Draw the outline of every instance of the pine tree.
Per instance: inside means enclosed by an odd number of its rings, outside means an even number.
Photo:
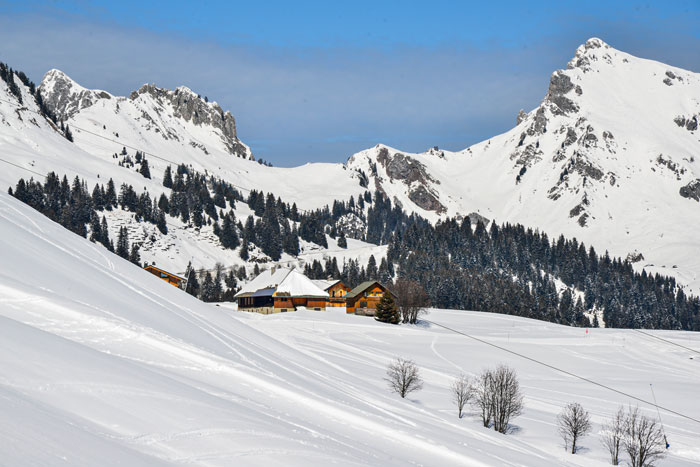
[[[113,251],[114,249],[109,237],[109,233],[107,221],[105,216],[103,215],[101,222],[101,233],[102,235],[99,241],[110,251]]]
[[[384,293],[384,294],[377,305],[376,309],[375,320],[391,324],[398,324],[400,319],[400,315],[397,307],[390,293]]]
[[[171,166],[169,165],[168,165],[165,170],[163,180],[163,186],[167,188],[171,188],[173,187],[173,183]]]
[[[341,232],[338,238],[337,243],[338,247],[343,248],[347,248],[347,241],[344,232],[341,231]]]
[[[116,254],[120,256],[125,259],[129,259],[129,246],[128,231],[126,227],[120,227],[116,250]]]
[[[239,253],[240,258],[244,260],[244,261],[248,261],[249,257],[248,247],[249,247],[248,241],[245,237],[241,244],[240,255]]]
[[[90,240],[95,243],[100,242],[103,236],[99,217],[94,213],[93,213],[91,221],[90,229],[91,231]]]
[[[376,260],[373,255],[371,255],[368,261],[366,272],[366,276],[368,280],[376,280],[378,275]]]
[[[117,196],[114,181],[110,178],[108,183],[104,201],[105,207],[106,210],[110,211],[117,206]]]
[[[104,202],[103,189],[96,183],[92,193],[92,198],[93,206],[95,210],[100,210],[100,211],[104,209]]]
[[[140,266],[140,260],[141,262],[140,253],[140,245],[137,243],[133,243],[135,244],[132,244],[131,250],[129,254],[129,261],[138,266]]]
[[[151,177],[149,165],[147,159],[143,158],[140,166],[139,173],[145,178],[150,179]]]

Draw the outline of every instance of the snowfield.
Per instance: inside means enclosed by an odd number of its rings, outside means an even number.
[[[393,326],[338,312],[299,312],[268,316],[240,313],[199,301],[100,247],[66,230],[6,194],[0,193],[0,457],[5,465],[211,465],[442,465],[608,465],[596,433],[582,440],[580,454],[568,455],[556,434],[555,417],[566,402],[577,401],[592,413],[595,433],[619,405],[633,402],[628,398],[559,373],[433,325]],[[435,310],[427,318],[645,399],[651,399],[649,386],[652,382],[660,405],[700,420],[700,355],[630,330],[585,330],[507,316],[461,311]],[[514,420],[514,433],[505,436],[482,427],[473,412],[458,420],[447,388],[458,373],[473,374],[502,362],[517,368],[525,395],[525,413]],[[661,465],[687,466],[700,464],[700,425],[682,417],[661,412],[671,448]],[[425,379],[425,388],[404,400],[389,392],[383,379],[386,365],[396,356],[415,359]],[[651,334],[700,350],[700,334],[657,330]],[[655,409],[640,403],[645,414],[655,416]]]

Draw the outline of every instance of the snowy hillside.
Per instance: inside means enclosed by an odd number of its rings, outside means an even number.
[[[254,162],[250,149],[238,138],[234,117],[215,103],[207,102],[184,85],[173,91],[147,84],[126,97],[117,97],[103,91],[85,89],[59,70],[51,70],[45,75],[39,88],[48,106],[73,129],[75,145],[97,158],[109,160],[124,147],[147,153],[155,179],[161,180],[166,165],[185,164],[200,172],[213,174],[245,189],[255,189],[274,193],[290,203],[296,203],[302,210],[322,207],[335,199],[347,199],[364,191],[354,173],[346,171],[342,165],[319,163],[292,168],[267,167]]]
[[[251,151],[237,138],[233,117],[213,103],[208,103],[184,87],[171,92],[147,84],[129,97],[115,97],[104,91],[85,89],[58,70],[50,70],[39,87],[45,103],[70,127],[75,142],[68,141],[57,126],[40,115],[40,110],[28,88],[15,78],[22,95],[22,102],[11,92],[6,82],[0,81],[0,149],[3,169],[0,173],[0,185],[4,192],[21,178],[43,181],[46,174],[53,171],[72,180],[76,175],[86,182],[91,190],[95,183],[104,185],[113,178],[117,191],[122,183],[133,186],[138,195],[147,191],[151,197],[172,194],[162,183],[165,167],[187,164],[199,172],[215,175],[233,184],[245,197],[251,188],[274,193],[286,202],[295,203],[303,210],[322,207],[336,199],[348,199],[364,192],[356,176],[338,164],[312,164],[290,169],[267,167],[249,159]],[[142,259],[177,273],[183,273],[190,259],[197,268],[211,269],[218,261],[231,268],[246,265],[237,251],[224,249],[209,225],[196,229],[176,217],[167,217],[169,233],[163,235],[153,224],[135,221],[133,212],[118,210],[101,213],[107,217],[111,239],[116,240],[120,227],[127,227],[130,241],[140,243]],[[386,249],[354,240],[348,249],[326,252],[312,244],[304,245],[303,252],[311,254],[314,260],[328,257],[347,258],[363,257],[365,262],[370,254],[377,254],[378,260]],[[144,178],[133,165],[125,164],[125,160],[133,161],[137,151],[146,152],[152,178]],[[233,212],[243,222],[252,212],[244,203],[238,203]],[[281,260],[290,265],[303,265],[297,258],[286,256]]]
[[[238,313],[200,302],[85,239],[71,233],[5,193],[0,193],[0,249],[3,261],[0,279],[0,458],[9,465],[341,465],[608,465],[596,432],[619,405],[634,402],[628,398],[489,347],[434,325],[397,327],[378,323],[368,318],[331,312],[301,312],[272,316]],[[659,404],[700,420],[698,354],[629,330],[583,330],[505,316],[455,311],[434,311],[428,318],[648,400],[649,384],[653,382]],[[525,395],[525,412],[514,421],[517,430],[504,436],[482,427],[473,411],[458,419],[447,388],[460,371],[471,375],[500,362],[517,368]],[[687,466],[700,463],[700,425],[670,413],[661,412],[671,447],[662,465]],[[555,417],[565,403],[576,400],[593,414],[593,434],[581,441],[583,448],[577,456],[566,453],[556,434]],[[396,356],[413,358],[421,368],[426,387],[404,400],[389,392],[383,379],[385,367]],[[652,334],[689,347],[700,348],[698,334],[657,330]],[[656,412],[643,403],[643,412],[652,417]]]
[[[566,69],[557,71],[552,76],[548,93],[536,110],[518,115],[518,125],[510,131],[456,153],[434,148],[422,154],[411,154],[381,145],[350,157],[347,167],[365,173],[371,188],[380,188],[410,211],[415,211],[430,219],[475,213],[498,222],[516,222],[545,231],[551,236],[563,234],[624,258],[631,253],[639,259],[637,267],[678,277],[681,283],[691,284],[695,291],[700,290],[700,243],[696,234],[700,227],[700,137],[697,124],[700,117],[700,75],[653,61],[641,59],[616,50],[598,39],[591,39],[579,48]]]
[[[46,103],[71,129],[75,143],[69,142],[36,113],[37,109],[26,87],[19,85],[25,96],[21,105],[0,80],[0,150],[8,162],[0,173],[0,184],[4,191],[21,177],[41,177],[49,171],[83,178],[90,185],[112,178],[155,196],[171,192],[160,183],[167,165],[185,164],[202,173],[212,174],[239,188],[244,195],[250,188],[272,193],[303,210],[316,209],[378,188],[408,212],[415,212],[432,221],[454,215],[517,223],[546,232],[551,239],[561,234],[634,262],[637,269],[674,276],[696,294],[700,291],[700,244],[696,233],[700,228],[700,75],[663,64],[638,58],[614,49],[599,39],[592,39],[579,47],[567,68],[552,74],[548,93],[536,109],[518,115],[516,128],[456,153],[433,148],[422,154],[410,154],[382,145],[354,154],[346,164],[308,164],[293,168],[267,167],[251,160],[251,151],[239,138],[232,115],[183,86],[172,91],[147,84],[123,98],[83,87],[58,70],[49,71],[39,87]],[[192,230],[172,219],[172,233],[161,237],[151,225],[133,223],[131,213],[115,213],[108,219],[113,237],[120,225],[129,225],[131,237],[144,242],[142,257],[180,273],[193,257],[200,267],[211,268],[218,259],[228,265],[239,265],[237,252],[220,248],[210,226]],[[137,149],[146,153],[153,179],[143,179],[133,167],[119,165],[127,157],[133,159]],[[323,252],[308,244],[307,258],[354,257],[351,251]],[[366,258],[375,245],[358,245],[357,258]],[[241,221],[251,212],[239,203],[234,212]],[[295,258],[283,258],[286,265]]]

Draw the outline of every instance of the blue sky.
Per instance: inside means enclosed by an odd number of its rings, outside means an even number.
[[[409,151],[422,151],[432,146],[458,150],[513,127],[518,109],[532,110],[545,94],[551,72],[566,65],[578,45],[590,37],[599,37],[620,50],[700,72],[700,2],[525,2],[364,2],[181,2],[91,2],[69,1],[35,2],[0,2],[0,59],[25,72],[37,83],[48,69],[60,68],[83,85],[124,95],[148,81],[169,89],[183,84],[221,104],[236,116],[240,138],[251,146],[255,154],[280,166],[298,165],[308,161],[343,161],[351,154],[381,142]]]

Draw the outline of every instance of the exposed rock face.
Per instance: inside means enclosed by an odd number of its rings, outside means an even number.
[[[530,136],[540,135],[546,132],[546,126],[548,121],[545,115],[545,110],[543,106],[541,106],[536,110],[534,121],[532,125],[528,128],[527,133]]]
[[[680,188],[680,196],[691,199],[700,202],[700,179],[695,179],[686,185]]]
[[[421,208],[429,211],[444,212],[445,208],[440,202],[437,195],[429,187],[430,183],[436,184],[440,183],[428,174],[424,164],[416,160],[401,153],[397,153],[391,154],[387,147],[381,147],[378,152],[376,161],[384,167],[387,175],[392,180],[399,180],[410,187],[408,194],[409,199]]]
[[[596,54],[589,54],[588,52],[595,49],[604,48],[610,48],[607,44],[600,39],[596,38],[592,38],[578,48],[575,55],[567,66],[568,69],[579,68],[586,72],[591,71],[591,62],[597,60]]]
[[[569,146],[577,141],[577,135],[574,129],[568,126],[567,130],[566,137],[563,143],[564,148],[565,147]]]
[[[636,263],[641,261],[645,259],[642,253],[637,250],[635,250],[627,255],[626,260],[627,261],[631,263]]]
[[[656,164],[661,167],[664,167],[675,174],[677,180],[681,180],[683,175],[686,173],[686,168],[680,165],[675,162],[670,158],[665,157],[661,153],[656,160]]]
[[[209,149],[200,141],[191,141],[188,135],[179,130],[180,127],[169,123],[174,121],[169,116],[198,126],[209,127],[220,137],[224,147],[230,154],[247,157],[250,153],[237,137],[235,120],[230,112],[224,112],[218,104],[207,102],[189,89],[185,87],[179,87],[173,91],[159,88],[152,84],[147,84],[130,94],[128,98],[115,97],[104,91],[91,90],[83,88],[62,72],[58,70],[52,70],[45,75],[39,88],[46,104],[61,120],[68,120],[84,109],[92,106],[101,99],[110,99],[115,101],[115,112],[124,111],[124,106],[133,103],[132,115],[135,120],[141,121],[146,130],[153,131],[165,139],[177,141],[202,150],[204,154],[209,154]],[[151,98],[147,100],[142,100],[146,96]]]
[[[471,226],[474,227],[480,222],[486,227],[489,223],[490,221],[491,220],[480,214],[475,212],[472,212],[467,215],[468,219],[469,218]]]
[[[407,185],[413,182],[419,182],[425,184],[427,181],[436,182],[427,172],[423,164],[401,153],[396,153],[391,155],[386,147],[382,147],[377,156],[377,161],[384,166],[387,174],[391,179],[404,181]]]
[[[439,202],[438,198],[423,185],[418,185],[417,187],[408,192],[408,196],[410,200],[423,209],[430,211],[434,211],[439,213],[445,210],[444,206]]]
[[[525,113],[523,109],[521,109],[518,114],[516,118],[516,125],[518,125],[527,118],[527,113]]]
[[[70,118],[82,109],[91,106],[100,99],[111,99],[112,97],[109,93],[102,91],[89,90],[81,87],[65,74],[59,70],[52,69],[45,75],[39,88],[43,99],[48,108],[54,112],[59,120],[66,120]]]
[[[569,76],[564,71],[557,71],[551,75],[549,90],[546,99],[554,105],[552,108],[552,112],[556,114],[562,114],[566,115],[578,111],[578,107],[572,100],[564,96],[575,88]]]
[[[698,117],[699,116],[695,115],[690,117],[681,116],[677,116],[674,121],[679,127],[687,129],[689,131],[693,131],[697,130],[698,126]]]
[[[228,111],[224,112],[219,105],[206,102],[188,88],[183,86],[177,88],[173,91],[156,87],[154,84],[146,84],[136,91],[132,92],[129,97],[132,101],[137,99],[142,95],[147,94],[151,96],[162,105],[168,102],[172,107],[174,116],[193,123],[199,126],[210,126],[221,131],[223,140],[226,147],[231,154],[245,154],[245,148],[237,138],[235,117]]]

